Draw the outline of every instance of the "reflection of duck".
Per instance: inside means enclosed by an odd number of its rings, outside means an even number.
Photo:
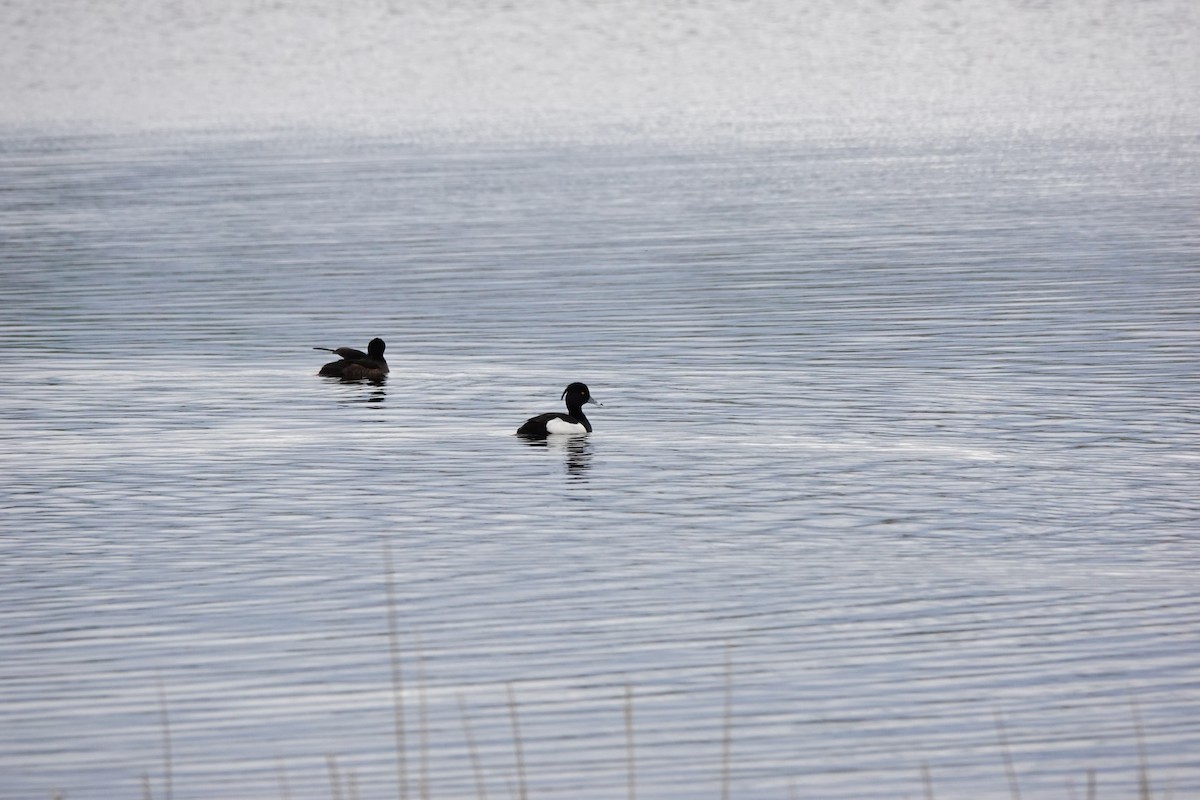
[[[332,352],[340,356],[341,360],[325,364],[319,369],[318,375],[340,378],[344,380],[381,380],[388,374],[389,370],[384,354],[385,342],[379,338],[374,338],[369,342],[367,352],[345,347],[336,349],[319,347],[313,349]]]
[[[532,448],[543,448],[548,452],[559,453],[563,457],[566,471],[573,480],[585,480],[590,467],[593,454],[593,444],[589,437],[577,435],[568,436],[548,436],[542,437],[522,436],[520,440]]]
[[[551,434],[580,434],[592,432],[592,426],[582,411],[582,405],[589,404],[602,405],[591,396],[588,388],[584,383],[575,382],[567,386],[562,396],[565,401],[568,413],[555,412],[542,414],[529,419],[517,430],[517,435],[532,438],[543,438]]]

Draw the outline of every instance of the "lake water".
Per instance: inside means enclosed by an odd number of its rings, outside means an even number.
[[[589,119],[568,102],[561,126],[533,136],[524,118],[453,127],[473,98],[458,103],[407,126],[317,124],[215,124],[202,129],[166,96],[167,126],[53,124],[95,74],[68,85],[12,81],[25,110],[0,135],[0,552],[0,798],[617,798],[740,798],[1015,797],[1048,797],[1138,798],[1143,775],[1157,798],[1200,796],[1200,421],[1200,138],[1115,91],[1103,123],[1036,125],[1009,111],[981,126],[969,107],[905,134],[856,106],[858,134],[824,118],[681,126]],[[579,379],[593,389],[592,435],[529,444],[512,434],[527,416],[560,408],[563,387]],[[373,335],[387,339],[391,377],[381,386],[317,378],[325,347],[364,347]],[[156,53],[126,50],[115,86],[145,92],[133,68]],[[1156,113],[1194,85],[1158,83],[1146,102]],[[1170,15],[1145,23],[1177,51]],[[521,48],[509,42],[496,56],[511,78]],[[568,44],[594,43],[596,28],[578,22]],[[911,30],[936,40],[940,27],[918,14]],[[76,35],[98,47],[114,31],[103,26]],[[1015,94],[1021,75],[988,73]],[[241,52],[220,56],[231,66],[260,62]],[[419,35],[418,60],[441,40]],[[33,10],[20,25],[53,29]]]

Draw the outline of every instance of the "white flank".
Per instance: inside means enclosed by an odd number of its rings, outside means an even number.
[[[557,417],[547,422],[547,432],[551,434],[578,434],[587,433],[586,429],[582,424],[569,422]]]

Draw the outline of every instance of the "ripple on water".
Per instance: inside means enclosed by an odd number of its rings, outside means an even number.
[[[727,776],[738,798],[812,793],[835,799],[920,794],[927,763],[938,795],[1009,797],[995,719],[1000,715],[1025,797],[1060,797],[1096,769],[1103,796],[1136,796],[1139,734],[1156,787],[1180,794],[1197,787],[1195,554],[1195,275],[1183,207],[1195,207],[1195,160],[1164,147],[1115,164],[1110,149],[1081,140],[916,153],[900,145],[646,148],[513,146],[475,153],[378,141],[348,149],[284,138],[272,150],[214,136],[197,142],[27,141],[5,155],[32,165],[6,196],[21,234],[4,251],[0,361],[11,376],[0,392],[0,470],[6,533],[0,540],[0,796],[136,796],[143,771],[162,794],[160,686],[171,724],[174,796],[329,797],[328,754],[364,798],[394,793],[396,773],[383,543],[392,551],[411,787],[428,777],[430,796],[477,796],[472,754],[492,795],[516,783],[511,710],[517,710],[531,795],[610,797],[627,786],[626,710],[632,713],[638,793],[667,799],[717,791]],[[511,434],[528,415],[558,408],[563,385],[584,379],[601,400],[592,437],[530,445]],[[386,337],[393,377],[381,387],[317,379],[315,345],[362,347],[372,335]],[[721,766],[727,725],[731,730],[730,774]]]

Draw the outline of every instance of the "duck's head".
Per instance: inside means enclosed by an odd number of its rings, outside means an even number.
[[[579,382],[575,382],[568,385],[564,391],[562,397],[568,406],[581,406],[585,404],[603,405],[591,396],[590,391],[586,384]]]

